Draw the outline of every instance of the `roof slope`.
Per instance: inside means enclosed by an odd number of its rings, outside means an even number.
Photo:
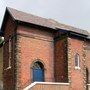
[[[20,11],[19,11],[15,9],[10,8],[8,7],[7,9],[8,11],[14,19],[20,21],[29,23],[42,26],[54,29],[58,29],[56,28],[61,29],[63,29],[68,31],[75,32],[80,34],[87,35],[88,37],[89,33],[85,30],[84,30],[67,25],[63,24],[62,24],[56,21],[51,19],[47,19],[40,17],[30,14]]]
[[[15,20],[21,21],[34,24],[47,27],[55,29],[54,25],[47,19],[39,17],[40,16],[37,16],[30,14],[20,11],[16,10],[17,9],[8,8],[7,9],[12,16]]]
[[[74,32],[85,35],[90,35],[88,31],[84,30],[71,26],[60,23],[56,21],[55,23],[55,27],[60,29],[64,29],[65,30]]]

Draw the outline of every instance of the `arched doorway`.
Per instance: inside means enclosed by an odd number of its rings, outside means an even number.
[[[36,61],[33,65],[32,69],[33,77],[33,82],[38,81],[39,82],[43,82],[44,80],[44,66],[40,61]]]

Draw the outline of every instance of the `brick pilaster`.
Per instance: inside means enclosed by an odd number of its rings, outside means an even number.
[[[69,82],[71,85],[71,45],[69,37],[68,39],[68,76]]]
[[[85,47],[86,49],[86,44],[84,40],[83,42],[83,51],[82,49],[83,55],[82,53],[83,59],[82,58],[83,64],[83,81],[85,90],[86,90],[86,51]]]
[[[15,52],[16,60],[16,90],[20,90],[21,87],[20,82],[21,81],[20,78],[20,69],[19,71],[20,65],[20,60],[21,56],[20,58],[21,54],[20,56],[21,52],[20,49],[21,51],[20,47],[21,49],[20,44],[20,39],[19,41],[20,37],[21,36],[17,35],[16,48],[16,54]]]

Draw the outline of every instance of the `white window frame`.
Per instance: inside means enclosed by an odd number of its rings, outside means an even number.
[[[75,58],[74,59],[75,65],[75,69],[78,69],[79,71],[80,67],[80,57],[78,53],[75,53]]]

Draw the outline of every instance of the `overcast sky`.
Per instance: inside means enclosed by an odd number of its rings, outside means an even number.
[[[0,25],[2,21],[2,20],[5,10],[5,8],[6,6],[14,8],[22,11],[36,15],[47,18],[51,18],[56,20],[60,22],[61,23],[62,23],[74,26],[79,28],[84,29],[90,32],[90,0],[0,0]]]

